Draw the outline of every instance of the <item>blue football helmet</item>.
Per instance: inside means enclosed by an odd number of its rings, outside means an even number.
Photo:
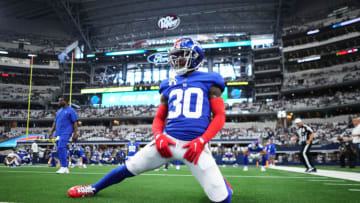
[[[191,71],[198,69],[202,64],[204,58],[204,54],[203,50],[198,42],[195,41],[190,38],[179,38],[175,43],[173,47],[168,51],[169,61],[170,65],[174,67],[175,73],[178,75],[183,75]]]

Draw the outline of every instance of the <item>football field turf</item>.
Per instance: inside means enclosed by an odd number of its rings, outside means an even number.
[[[96,182],[116,166],[89,166],[85,169],[70,169],[71,174],[59,175],[55,174],[56,168],[34,167],[26,167],[12,168],[0,167],[0,202],[104,202],[155,202],[159,203],[172,202],[209,202],[209,201],[202,189],[190,172],[187,167],[182,167],[180,171],[176,171],[174,167],[170,167],[168,171],[150,171],[142,175],[127,179],[121,183],[110,187],[98,193],[95,197],[75,199],[72,199],[67,196],[67,189],[75,185],[82,184],[91,184]],[[259,168],[249,168],[249,172],[243,172],[241,168],[235,168],[231,167],[221,168],[222,173],[233,186],[234,193],[232,202],[249,202],[253,203],[264,202],[288,203],[295,202],[360,202],[360,182],[323,177],[291,172],[269,169],[265,172],[260,172]]]

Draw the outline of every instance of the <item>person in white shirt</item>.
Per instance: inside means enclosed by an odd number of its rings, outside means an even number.
[[[360,156],[360,124],[359,126],[360,121],[359,117],[354,117],[352,121],[353,121],[354,129],[352,131],[352,135],[351,133],[353,146],[355,148],[357,152],[356,155],[357,153],[357,158],[359,158]]]
[[[33,158],[32,162],[33,164],[38,163],[39,149],[37,142],[37,140],[35,140],[31,147],[32,155],[32,160]]]

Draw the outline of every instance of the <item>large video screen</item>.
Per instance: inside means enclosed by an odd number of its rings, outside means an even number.
[[[134,105],[159,105],[160,103],[160,94],[156,91],[137,91],[135,92],[126,92],[110,93],[106,93],[102,94],[102,105],[103,107],[107,107],[125,105],[133,106]]]

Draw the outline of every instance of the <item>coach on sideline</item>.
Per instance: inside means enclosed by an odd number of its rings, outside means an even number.
[[[49,132],[49,138],[51,138],[56,129],[55,136],[60,137],[57,145],[58,159],[59,157],[61,167],[56,173],[60,174],[69,173],[68,165],[67,148],[68,141],[71,137],[74,143],[77,139],[77,125],[78,117],[75,110],[68,105],[68,99],[64,96],[59,98],[59,107],[63,107],[57,112],[50,134]]]
[[[305,172],[316,172],[316,168],[315,168],[313,163],[312,162],[310,154],[310,149],[312,145],[312,141],[314,137],[314,134],[312,129],[307,125],[303,124],[301,119],[296,117],[295,122],[296,126],[297,124],[297,136],[292,139],[292,141],[298,140],[299,139],[301,146],[300,155],[301,153],[301,160],[304,164],[306,168],[307,168]]]

